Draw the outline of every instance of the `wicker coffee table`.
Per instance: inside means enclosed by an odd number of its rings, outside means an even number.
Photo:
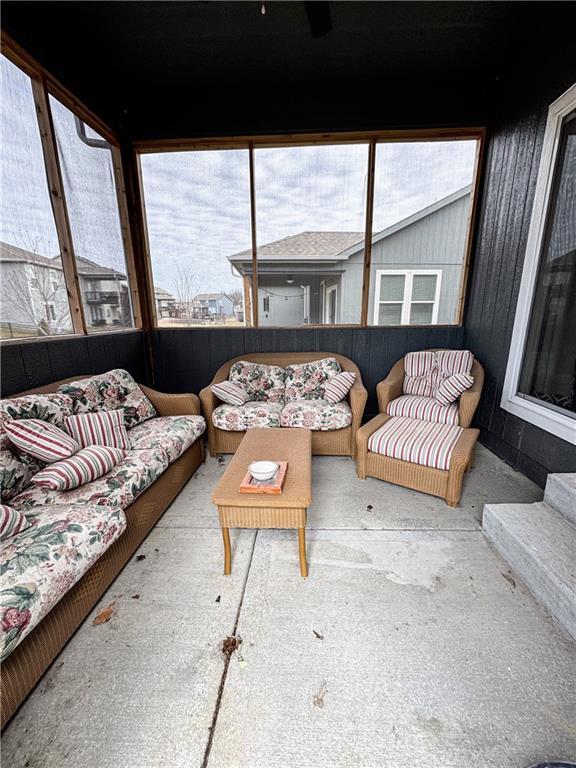
[[[306,557],[305,532],[307,509],[311,502],[311,431],[306,429],[280,428],[256,428],[248,430],[212,496],[212,500],[217,506],[224,544],[224,574],[231,574],[231,553],[229,528],[258,528],[298,529],[300,568],[302,577],[308,576]],[[288,461],[288,467],[282,493],[278,495],[239,493],[239,487],[251,462],[259,460]]]

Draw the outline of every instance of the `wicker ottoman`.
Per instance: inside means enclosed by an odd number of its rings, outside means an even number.
[[[357,431],[357,474],[360,479],[364,479],[368,476],[394,483],[408,488],[444,498],[449,506],[457,506],[460,498],[464,472],[472,467],[474,449],[480,430],[464,427],[450,453],[448,469],[441,469],[396,458],[369,450],[369,443],[371,436],[383,427],[392,417],[386,414],[379,414]]]

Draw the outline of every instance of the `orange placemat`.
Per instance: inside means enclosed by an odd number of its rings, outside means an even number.
[[[288,466],[288,462],[281,460],[278,464],[278,469],[274,477],[267,481],[259,481],[254,479],[249,471],[245,475],[240,485],[239,489],[239,493],[265,494],[281,494]]]

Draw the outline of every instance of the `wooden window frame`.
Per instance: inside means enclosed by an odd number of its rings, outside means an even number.
[[[68,297],[73,333],[67,334],[7,339],[0,341],[1,346],[26,342],[59,340],[79,336],[113,334],[132,332],[142,328],[142,315],[126,195],[125,182],[122,166],[119,136],[90,110],[20,46],[3,32],[0,44],[0,50],[3,55],[30,78],[37,116],[47,181],[61,256],[63,273]],[[88,331],[79,282],[69,217],[49,97],[53,96],[110,144],[119,218],[131,304],[133,324],[130,328]]]
[[[368,317],[369,308],[373,215],[377,145],[381,143],[398,142],[473,140],[477,141],[465,248],[462,267],[457,311],[454,323],[450,323],[451,328],[462,326],[480,183],[480,175],[486,135],[485,127],[320,133],[193,138],[188,139],[140,140],[132,142],[133,157],[137,171],[139,190],[141,223],[145,245],[146,268],[150,278],[149,299],[153,310],[152,315],[155,329],[159,328],[156,316],[152,266],[140,159],[142,155],[184,151],[246,149],[249,153],[249,172],[252,248],[252,279],[250,285],[244,285],[244,296],[252,295],[252,306],[245,310],[244,326],[225,328],[229,331],[241,330],[247,327],[260,327],[258,320],[258,269],[256,231],[256,199],[257,193],[254,175],[254,151],[260,148],[272,148],[361,143],[368,145],[368,161],[366,189],[364,255],[360,322],[352,324],[337,324],[328,326],[324,323],[281,327],[295,329],[334,327],[365,328],[382,328],[394,326],[375,326]],[[176,331],[190,330],[190,327],[169,328]]]

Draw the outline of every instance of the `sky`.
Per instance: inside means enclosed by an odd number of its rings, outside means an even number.
[[[229,291],[242,288],[226,257],[251,247],[248,150],[205,151],[144,154],[141,159],[150,249],[155,284],[177,294],[179,266],[194,272],[200,292]],[[257,241],[260,245],[305,231],[364,231],[368,146],[363,144],[324,146],[255,149]],[[0,73],[2,78],[0,224],[0,239],[30,250],[32,243],[41,243],[38,252],[52,256],[59,252],[43,167],[42,155],[29,80],[2,56]],[[377,232],[472,182],[476,146],[474,141],[384,143],[377,146],[375,185],[374,228]],[[66,108],[52,102],[75,249],[79,255],[123,271],[122,248],[109,152],[88,147],[77,138],[73,117]]]

